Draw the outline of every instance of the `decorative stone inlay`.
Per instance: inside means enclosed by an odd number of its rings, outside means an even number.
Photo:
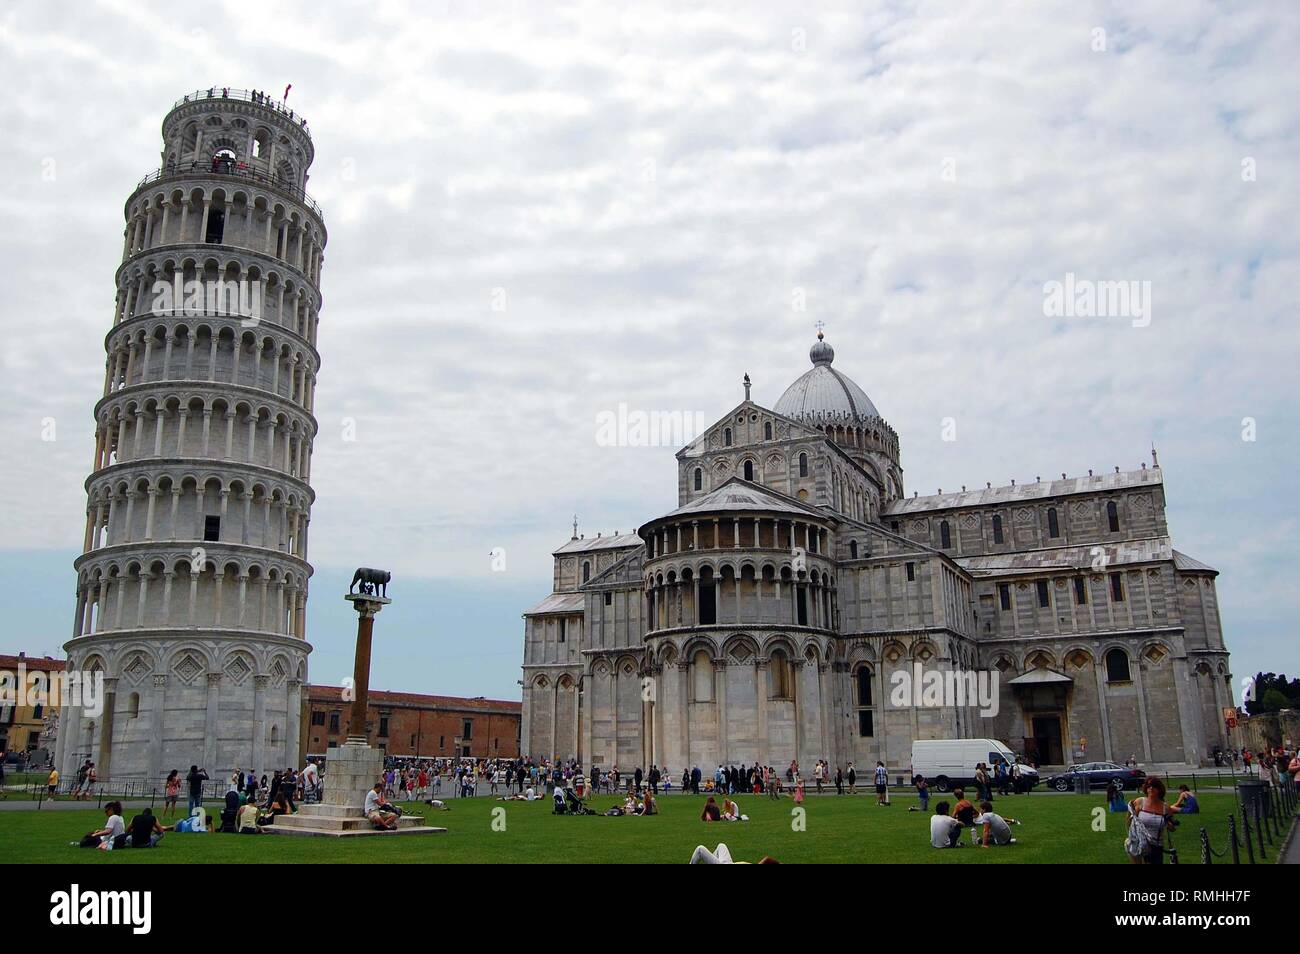
[[[239,685],[253,672],[253,668],[243,654],[236,654],[227,664],[224,671],[234,684]]]
[[[137,684],[152,671],[152,666],[146,658],[143,653],[134,653],[123,669],[123,674],[133,683]]]
[[[204,665],[191,653],[185,653],[173,667],[174,674],[184,683],[189,684],[204,671]]]

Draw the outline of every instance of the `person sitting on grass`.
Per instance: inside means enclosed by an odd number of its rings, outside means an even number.
[[[122,817],[120,803],[115,800],[106,804],[103,809],[106,817],[105,826],[86,834],[79,842],[72,843],[84,848],[97,848],[103,850],[113,850],[117,839],[122,838],[125,842],[125,824]]]
[[[748,817],[742,814],[737,803],[727,795],[724,799],[722,810],[722,819],[728,821],[747,821]]]
[[[273,824],[277,817],[291,814],[285,794],[282,790],[277,792],[268,809],[259,816],[258,822],[259,826]]]
[[[644,797],[641,814],[647,816],[658,814],[657,807],[657,803],[651,791],[647,791]]]
[[[364,813],[375,828],[382,831],[395,830],[398,826],[398,817],[391,809],[384,794],[384,782],[378,781],[366,795],[364,805]]]
[[[1172,811],[1183,813],[1199,813],[1199,803],[1196,795],[1191,792],[1186,784],[1179,785],[1179,794],[1177,798],[1170,806]]]
[[[1117,778],[1110,781],[1107,790],[1107,796],[1109,811],[1113,813],[1127,813],[1127,805],[1124,794],[1123,783]]]
[[[235,828],[238,833],[245,834],[260,834],[258,805],[253,801],[246,801],[239,809],[236,816]]]
[[[982,847],[1001,846],[1015,844],[1016,840],[1011,834],[1011,825],[1020,825],[1019,821],[1012,818],[1005,818],[993,812],[993,806],[989,801],[985,800],[980,803],[981,814],[974,819],[977,834],[982,827],[982,841],[977,841]]]
[[[709,795],[702,811],[701,817],[701,821],[708,822],[716,822],[721,820],[721,812],[712,795]]]
[[[948,815],[949,805],[946,801],[940,801],[935,808],[935,813],[931,818],[930,841],[932,847],[939,849],[960,847],[960,834],[962,827],[960,821]]]
[[[625,798],[623,806],[624,815],[634,815],[639,814],[639,806],[636,798],[630,791]]]
[[[164,830],[152,812],[151,808],[145,807],[139,815],[135,816],[129,826],[129,836],[126,844],[133,848],[151,848],[156,846],[163,836]]]
[[[977,812],[974,805],[965,798],[964,790],[960,788],[955,788],[952,793],[956,801],[951,814],[963,827],[973,827]]]

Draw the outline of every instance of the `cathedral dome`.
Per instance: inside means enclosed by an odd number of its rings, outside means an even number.
[[[814,366],[788,387],[775,405],[774,410],[786,417],[815,426],[836,423],[851,424],[863,424],[880,419],[879,412],[864,391],[851,379],[831,367],[834,357],[834,350],[820,332],[809,354]]]

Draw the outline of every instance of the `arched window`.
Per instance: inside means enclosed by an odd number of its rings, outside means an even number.
[[[770,698],[784,700],[793,699],[793,670],[789,659],[784,650],[777,648],[772,651],[769,664]]]
[[[753,462],[747,459],[744,463],[743,470],[744,480],[753,482],[754,477]]]
[[[712,662],[707,650],[701,649],[693,655],[692,664],[693,702],[712,702],[714,683]]]
[[[1118,532],[1120,528],[1116,503],[1113,500],[1107,503],[1107,517],[1110,532]]]
[[[765,422],[764,429],[764,440],[771,440],[773,437],[773,431],[771,421]]]
[[[856,560],[858,557],[858,545],[856,540],[850,540],[850,558]]]
[[[1105,663],[1108,682],[1126,682],[1131,681],[1130,665],[1127,655],[1122,649],[1114,648],[1105,653]]]
[[[951,534],[949,521],[945,520],[940,522],[940,542],[941,548],[946,549],[951,548]]]
[[[274,724],[271,726],[270,737],[270,744],[274,746],[280,743],[280,731],[278,725]],[[380,735],[386,735],[386,732],[381,732]]]
[[[1004,543],[1003,523],[1001,515],[995,515],[992,517],[993,539],[995,544],[1000,544]]]
[[[730,428],[724,428],[724,442],[725,446],[732,446],[732,432]]]
[[[128,702],[128,717],[133,719],[139,717],[140,705],[140,695],[136,692],[132,692],[129,697]]]
[[[1047,513],[1049,536],[1051,538],[1059,538],[1060,534],[1059,520],[1056,508],[1049,508]]]
[[[802,453],[799,456],[799,477],[808,477],[808,459],[806,454]]]
[[[582,568],[582,581],[584,584],[590,581],[591,565],[589,561],[584,561]]]
[[[858,722],[859,737],[874,737],[873,684],[873,674],[870,668],[864,665],[858,668],[855,673],[855,697]]]
[[[694,472],[694,490],[698,491],[702,490],[702,468],[696,468]]]

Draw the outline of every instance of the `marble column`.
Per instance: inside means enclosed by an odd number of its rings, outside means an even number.
[[[266,693],[270,680],[268,675],[258,674],[253,677],[254,693],[254,709],[252,729],[252,764],[259,773],[275,767],[267,765],[268,754],[266,750]]]
[[[149,762],[150,768],[149,783],[156,785],[164,773],[163,763],[164,717],[166,690],[168,679],[166,674],[156,674],[152,676],[153,690],[151,702],[150,751]]]
[[[222,672],[207,672],[207,688],[204,730],[204,746],[203,767],[216,766],[219,719],[219,701]]]

